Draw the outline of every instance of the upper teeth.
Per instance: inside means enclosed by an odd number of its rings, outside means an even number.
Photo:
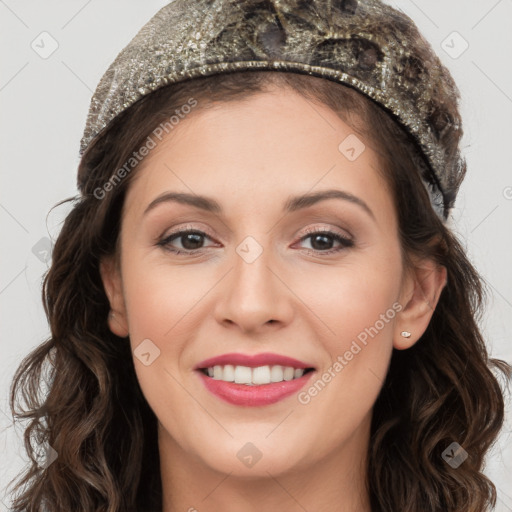
[[[296,369],[292,367],[284,367],[279,365],[254,367],[254,368],[244,366],[224,365],[214,365],[216,366],[207,368],[208,375],[214,379],[223,381],[249,385],[258,385],[267,384],[274,382],[288,381],[300,377],[304,374],[305,369]]]

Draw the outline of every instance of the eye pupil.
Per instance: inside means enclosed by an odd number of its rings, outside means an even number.
[[[312,247],[317,250],[327,249],[332,248],[329,246],[332,246],[332,241],[329,236],[328,236],[324,234],[317,234],[319,235],[314,235],[312,238]],[[317,240],[321,240],[323,241],[318,244],[316,242]]]
[[[200,247],[203,241],[203,235],[202,235],[198,233],[188,233],[180,237],[182,242],[183,247],[186,249],[192,250],[196,249]],[[192,245],[191,247],[189,243],[192,239]]]

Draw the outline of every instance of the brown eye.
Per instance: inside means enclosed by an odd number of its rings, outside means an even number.
[[[193,250],[199,248],[202,244],[204,238],[202,234],[195,232],[187,232],[189,233],[182,234],[177,237],[180,240],[183,247],[188,250]]]
[[[301,241],[310,239],[310,243],[312,251],[323,254],[330,254],[354,246],[354,242],[350,239],[335,232],[323,230],[315,230],[310,232],[305,236],[301,238]],[[341,247],[333,248],[333,244],[339,243]]]
[[[168,250],[177,254],[184,254],[189,253],[191,254],[202,249],[205,239],[210,239],[210,237],[204,232],[197,230],[182,230],[171,234],[159,241],[157,245],[161,246]],[[178,247],[172,246],[177,240]]]

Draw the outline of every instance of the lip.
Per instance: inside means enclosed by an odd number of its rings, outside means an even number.
[[[194,367],[195,370],[203,369],[217,365],[224,365],[231,364],[235,366],[245,366],[253,368],[260,366],[270,366],[274,365],[289,366],[300,369],[313,368],[315,367],[311,364],[289,357],[273,353],[264,353],[253,355],[249,355],[238,353],[229,353],[207,359],[201,362]]]
[[[243,406],[264,406],[278,402],[299,391],[310,379],[315,372],[314,365],[290,357],[272,353],[264,353],[253,355],[249,355],[238,353],[229,353],[207,359],[196,365],[194,369],[202,381],[207,390],[224,401],[234,405]],[[302,369],[312,368],[313,371],[306,373],[302,377],[288,381],[258,385],[249,385],[213,379],[200,370],[219,365],[228,365],[252,367],[277,365]]]
[[[293,394],[297,393],[309,381],[311,377],[317,371],[312,371],[305,374],[300,378],[282,382],[251,386],[243,384],[238,384],[214,379],[210,377],[198,370],[197,373],[208,391],[224,401],[233,405],[244,406],[266,406],[280,401]]]

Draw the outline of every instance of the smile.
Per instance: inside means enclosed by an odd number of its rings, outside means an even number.
[[[242,406],[263,406],[275,403],[299,391],[310,379],[315,370],[313,365],[285,356],[269,353],[254,355],[248,355],[237,353],[223,355],[208,359],[200,363],[194,368],[207,390],[217,397],[230,404]]]

